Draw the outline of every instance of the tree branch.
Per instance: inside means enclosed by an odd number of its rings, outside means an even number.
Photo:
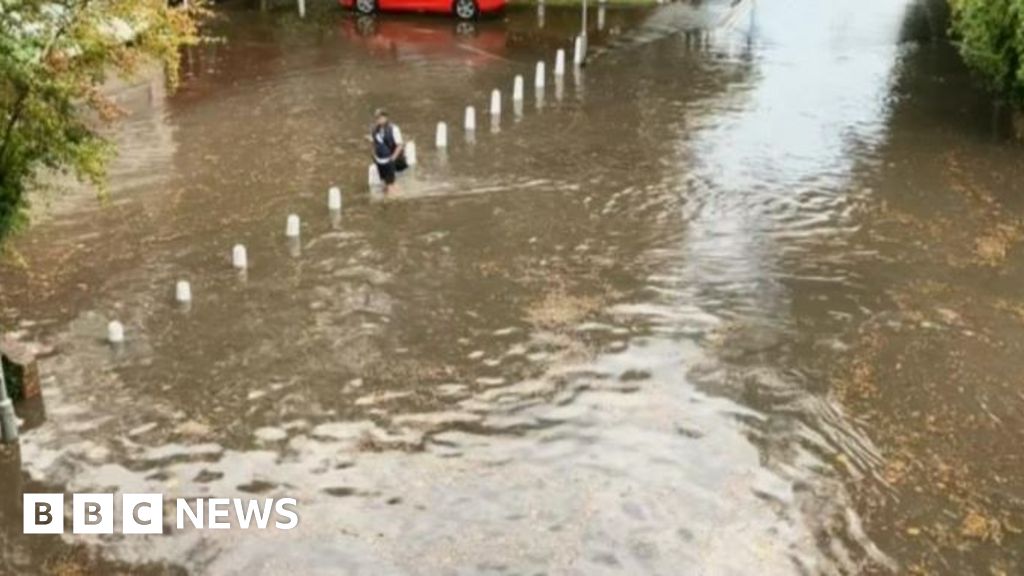
[[[4,166],[9,145],[12,138],[13,130],[19,120],[24,108],[24,104],[29,92],[28,88],[23,88],[20,92],[15,102],[13,111],[5,129],[1,147],[0,148],[0,166]]]
[[[0,152],[0,166],[4,165],[12,137],[13,131],[19,121],[24,110],[25,103],[31,91],[31,86],[27,84],[21,88],[14,105],[12,114],[4,131],[4,135]],[[67,32],[73,22],[76,22],[93,0],[84,0],[79,6],[77,10],[61,24],[50,38],[38,57],[38,63],[43,64],[48,60],[59,39]]]

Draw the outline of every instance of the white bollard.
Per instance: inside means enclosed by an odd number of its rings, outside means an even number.
[[[546,81],[545,64],[542,60],[536,63],[535,87],[540,88],[544,88]]]
[[[406,160],[407,164],[411,167],[417,165],[418,161],[417,155],[417,151],[415,141],[409,141],[405,146],[404,153]]]
[[[124,328],[121,322],[115,320],[108,323],[107,332],[107,338],[109,343],[114,344],[120,344],[124,342]]]
[[[295,238],[299,237],[300,233],[300,220],[298,216],[294,214],[288,216],[286,226],[286,236],[290,238]]]
[[[328,208],[332,211],[340,211],[342,208],[342,197],[340,188],[336,186],[329,189],[328,198]]]
[[[524,81],[522,75],[516,75],[514,80],[513,95],[513,102],[522,102],[524,98]]]
[[[240,244],[238,244],[233,247],[232,254],[232,263],[233,267],[244,271],[248,267],[247,252],[245,246]]]
[[[574,64],[581,67],[584,62],[585,58],[585,51],[584,40],[582,36],[576,36],[574,43]]]
[[[374,188],[381,186],[382,182],[378,168],[376,163],[370,163],[368,170],[368,183],[369,187]]]
[[[465,116],[464,120],[465,130],[468,132],[472,132],[476,130],[476,112],[474,106],[467,106],[465,110]]]
[[[603,1],[598,10],[597,23],[597,27],[598,31],[603,31],[605,27],[606,17],[606,8]]]
[[[557,78],[557,76],[564,76],[565,70],[565,51],[562,49],[557,49],[554,70],[554,74]]]
[[[178,281],[176,285],[176,289],[175,293],[177,302],[184,304],[190,303],[192,299],[192,295],[190,283],[186,281]]]
[[[448,142],[448,137],[447,124],[444,122],[438,122],[436,132],[436,140],[435,138],[436,147],[442,149],[447,148]]]
[[[501,93],[499,89],[493,89],[491,95],[490,111],[492,115],[500,115],[502,103]]]

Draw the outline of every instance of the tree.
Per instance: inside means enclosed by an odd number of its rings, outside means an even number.
[[[105,166],[111,151],[110,145],[96,130],[117,117],[120,110],[101,92],[108,73],[130,78],[144,62],[163,63],[171,87],[177,82],[179,47],[197,41],[197,20],[204,12],[198,0],[176,7],[163,0],[0,0],[0,179],[0,242],[26,220],[27,194],[38,182],[38,177],[46,171],[67,172],[102,188]]]
[[[1024,107],[1024,0],[951,0],[953,31],[959,42],[960,51],[968,65],[983,75],[994,89],[1020,107]]]

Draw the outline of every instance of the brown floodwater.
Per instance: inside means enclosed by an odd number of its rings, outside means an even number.
[[[945,35],[948,15],[939,0],[737,0],[589,9],[590,60],[558,81],[550,76],[555,50],[567,48],[582,24],[579,8],[518,7],[470,26],[418,15],[360,19],[337,10],[222,8],[209,33],[218,39],[184,54],[182,87],[171,96],[154,80],[120,88],[118,98],[129,114],[111,134],[119,144],[106,202],[84,189],[37,199],[34,226],[16,238],[0,270],[0,318],[17,337],[51,349],[41,362],[45,406],[18,406],[25,425],[19,449],[3,452],[0,513],[0,572],[7,574],[822,574],[1024,574],[1024,225],[1024,147],[1013,141],[1008,113],[973,82]],[[161,492],[167,497],[295,497],[301,524],[291,532],[173,530],[162,536],[22,536],[21,493],[40,492]],[[365,133],[376,106],[386,106],[419,151],[419,164],[388,198],[368,191]],[[113,350],[103,339],[113,318],[126,324],[127,345]],[[229,265],[233,244],[246,244],[251,268],[242,276]],[[186,310],[173,302],[175,281],[191,281],[194,302]],[[461,129],[464,106],[477,106],[479,127],[471,139]],[[504,112],[496,122],[486,112],[491,89],[503,90]],[[284,221],[291,212],[302,217],[301,240],[286,241]],[[509,98],[516,73],[526,78],[526,102],[516,107]],[[534,64],[548,61],[547,89],[533,90]],[[438,121],[450,124],[447,153],[433,146]],[[327,189],[342,188],[344,212],[327,211]]]

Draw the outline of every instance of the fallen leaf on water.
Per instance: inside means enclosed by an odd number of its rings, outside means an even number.
[[[961,535],[968,538],[972,538],[982,540],[992,540],[998,543],[1002,540],[1002,534],[1001,523],[996,520],[989,519],[976,510],[969,510],[961,526]]]
[[[204,436],[209,434],[210,430],[208,426],[199,422],[191,420],[178,425],[175,430],[179,434],[186,436]]]

